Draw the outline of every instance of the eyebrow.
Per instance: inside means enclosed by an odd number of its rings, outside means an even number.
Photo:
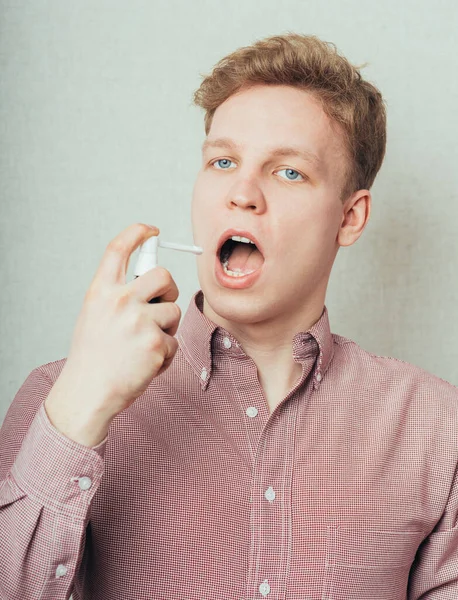
[[[270,157],[289,156],[296,156],[305,160],[319,167],[321,162],[319,158],[315,154],[304,149],[288,146],[281,146],[279,147],[267,149]],[[224,137],[222,138],[216,138],[211,140],[207,139],[204,142],[202,146],[202,154],[209,148],[214,147],[221,147],[231,149],[235,149],[240,152],[241,146],[229,138]]]

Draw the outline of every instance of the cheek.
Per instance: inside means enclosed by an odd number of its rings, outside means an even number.
[[[192,212],[196,214],[206,209],[206,207],[209,203],[212,195],[212,186],[210,186],[205,182],[205,178],[202,172],[200,172],[196,179],[193,190],[192,197]]]
[[[306,214],[295,213],[294,218],[290,218],[277,221],[276,230],[274,236],[278,241],[276,245],[284,262],[288,263],[292,266],[302,262],[304,258],[308,261],[314,256],[322,256],[327,254],[327,249],[333,248],[336,236],[335,233],[335,214],[324,214],[330,211],[323,211],[319,214],[308,211]]]
[[[202,204],[203,197],[201,189],[200,181],[199,177],[198,177],[194,186],[192,195],[191,208],[191,218],[194,231],[196,231],[201,228],[202,218],[204,211]]]
[[[198,179],[194,187],[191,204],[191,218],[192,226],[195,242],[202,244],[210,238],[215,224],[215,210],[216,204],[209,193],[208,186],[204,185],[202,180]]]

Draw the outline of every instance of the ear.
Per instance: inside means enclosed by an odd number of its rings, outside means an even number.
[[[369,190],[363,189],[356,192],[349,197],[345,202],[343,206],[343,212],[341,224],[336,240],[339,246],[349,246],[355,243],[361,235],[369,219],[371,210],[371,194]]]

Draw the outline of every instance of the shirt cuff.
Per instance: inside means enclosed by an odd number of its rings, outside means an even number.
[[[37,500],[49,509],[61,512],[73,517],[86,518],[93,497],[98,488],[104,472],[104,457],[108,436],[99,444],[93,448],[82,445],[66,437],[52,425],[42,403],[33,420],[24,439],[10,473],[16,484],[29,496]]]

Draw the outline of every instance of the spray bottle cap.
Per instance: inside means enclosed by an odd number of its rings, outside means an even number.
[[[153,268],[157,267],[158,242],[159,242],[158,236],[152,236],[145,241],[141,246],[139,255],[135,266],[134,273],[135,277],[142,275]]]

